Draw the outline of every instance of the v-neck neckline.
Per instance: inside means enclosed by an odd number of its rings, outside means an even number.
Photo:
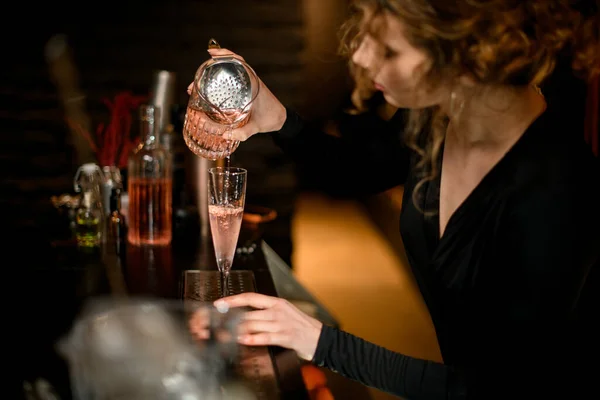
[[[503,169],[515,156],[534,131],[537,131],[537,127],[542,124],[549,112],[548,103],[545,108],[532,122],[525,131],[496,163],[491,168],[483,177],[480,181],[458,206],[450,216],[447,222],[443,233],[440,236],[440,203],[442,170],[445,141],[442,143],[438,160],[438,173],[434,181],[431,182],[435,184],[435,198],[433,203],[435,212],[434,221],[436,242],[434,248],[438,248],[441,243],[445,241],[449,234],[449,229],[455,225],[456,221],[469,207],[470,203],[480,196],[480,192],[485,193],[485,189],[493,185],[496,177],[501,173]],[[428,188],[428,194],[431,193]]]

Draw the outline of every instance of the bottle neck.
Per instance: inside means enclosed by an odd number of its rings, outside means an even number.
[[[83,197],[82,204],[85,208],[91,208],[91,193],[86,191],[86,192],[83,193]]]
[[[158,107],[143,105],[140,110],[140,135],[142,141],[146,147],[152,147],[158,145],[160,139],[159,135],[158,122],[159,111]]]
[[[146,121],[146,122],[142,121],[141,130],[141,138],[146,147],[155,146],[159,143],[159,132],[155,123]]]
[[[110,201],[110,209],[111,213],[120,213],[121,205],[120,195],[120,191],[115,189],[113,189],[111,194]]]
[[[83,207],[87,209],[91,209],[95,207],[95,200],[93,191],[90,189],[88,189],[83,192],[82,204]]]

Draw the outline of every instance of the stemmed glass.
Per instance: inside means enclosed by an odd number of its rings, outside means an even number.
[[[242,222],[245,202],[247,170],[241,168],[231,167],[217,167],[209,169],[209,203],[208,210],[213,241],[218,269],[221,273],[223,281],[223,297],[228,296],[228,281]]]

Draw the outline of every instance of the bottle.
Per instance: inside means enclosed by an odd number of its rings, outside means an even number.
[[[172,132],[169,132],[169,126],[172,122],[172,109],[175,102],[175,95],[177,91],[176,82],[176,73],[168,70],[154,71],[152,83],[150,91],[151,95],[150,104],[157,107],[161,110],[160,114],[157,118],[157,123],[160,134],[160,141],[167,151],[172,152],[172,143],[174,138]]]
[[[110,214],[110,199],[112,192],[112,188],[117,188],[122,189],[123,182],[120,170],[115,166],[103,166],[102,169],[104,176],[104,181],[101,187],[102,191],[102,198],[104,206],[105,214],[106,215]]]
[[[109,208],[110,212],[106,218],[106,242],[107,246],[110,246],[109,251],[113,251],[116,255],[122,255],[125,247],[126,233],[125,219],[121,211],[121,189],[117,188],[113,188],[110,195]]]
[[[109,212],[106,217],[105,226],[105,234],[103,258],[107,278],[113,295],[120,296],[127,296],[128,292],[123,265],[123,263],[126,259],[126,227],[125,218],[121,212],[121,195],[122,189],[118,187],[111,190],[109,201]]]
[[[101,187],[103,180],[102,172],[99,166],[93,163],[88,163],[82,165],[78,170],[74,179],[74,187],[76,192],[82,192],[82,198],[76,212],[75,219],[75,234],[78,246],[86,248],[97,247],[101,244],[103,228],[104,215],[104,211],[101,194]]]
[[[134,245],[169,245],[172,239],[172,160],[169,154],[160,143],[158,125],[159,108],[151,105],[141,105],[140,110],[140,128],[142,140],[142,144],[133,152],[128,161],[128,196],[129,200],[128,223],[128,242]]]

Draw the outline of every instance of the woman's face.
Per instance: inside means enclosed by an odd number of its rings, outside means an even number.
[[[425,53],[409,44],[405,36],[401,20],[387,12],[377,17],[374,23],[383,23],[383,31],[379,41],[367,33],[352,57],[353,62],[367,71],[369,76],[373,81],[375,89],[382,91],[387,102],[396,107],[416,109],[429,107],[440,104],[448,97],[448,92],[440,87],[428,90],[424,82],[419,82],[419,68],[428,61]]]

